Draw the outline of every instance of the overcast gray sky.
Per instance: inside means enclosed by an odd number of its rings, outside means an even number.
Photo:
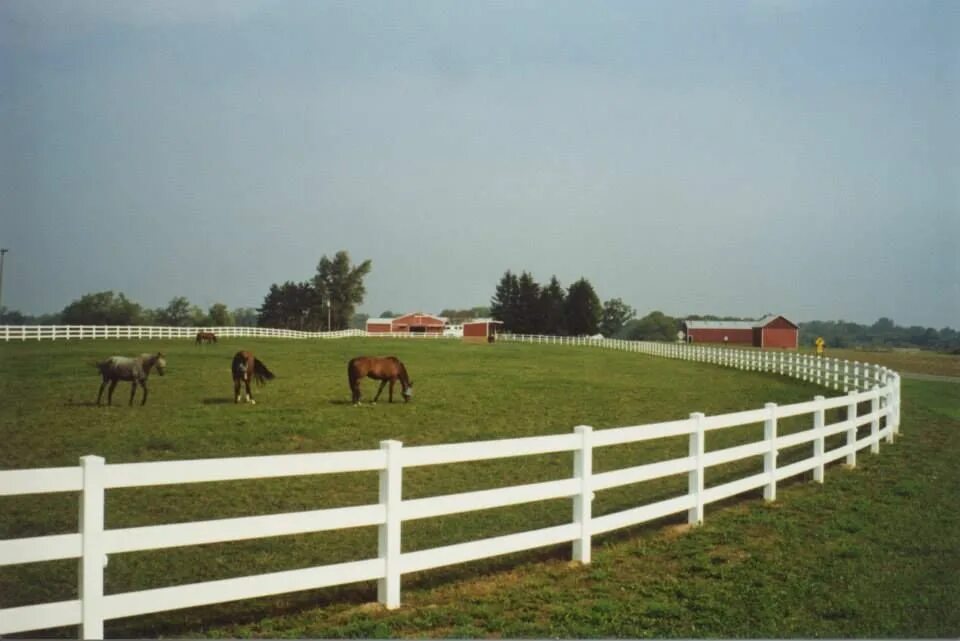
[[[0,14],[0,246],[7,247],[2,304],[29,314],[58,311],[84,293],[113,289],[150,308],[182,295],[197,305],[259,306],[272,283],[310,279],[320,258],[345,248],[355,262],[372,259],[363,313],[426,311],[487,305],[504,270],[529,271],[543,284],[555,273],[564,286],[586,276],[603,300],[618,296],[638,310],[752,316],[779,312],[797,321],[843,319],[869,323],[884,315],[903,325],[960,326],[960,2],[793,2],[782,0],[727,2],[428,2],[3,0]]]

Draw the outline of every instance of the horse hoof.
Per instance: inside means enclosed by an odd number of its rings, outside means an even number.
[[[250,404],[255,405],[256,403],[257,402],[253,399],[250,399]]]

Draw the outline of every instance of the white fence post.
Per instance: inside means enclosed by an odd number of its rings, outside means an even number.
[[[813,480],[819,483],[824,483],[824,465],[823,458],[825,447],[825,443],[823,434],[823,430],[825,423],[825,411],[822,405],[825,399],[823,395],[819,395],[814,398],[820,405],[814,412],[814,424],[815,438],[813,442],[814,449],[813,453],[816,465],[813,469]]]
[[[703,463],[704,451],[704,430],[703,425],[704,413],[690,413],[690,418],[694,424],[694,429],[690,432],[689,447],[689,456],[695,458],[695,468],[688,473],[688,494],[693,495],[695,500],[695,505],[688,512],[688,523],[695,525],[702,524],[704,516],[703,494],[704,490],[704,467]]]
[[[891,441],[893,433],[899,435],[900,391],[900,379],[897,375],[893,380],[888,382],[888,387],[890,391],[890,397],[888,403],[888,420],[892,420],[893,428],[891,434]]]
[[[764,473],[768,476],[769,480],[768,484],[764,487],[764,499],[767,501],[776,501],[776,461],[778,452],[776,443],[777,439],[777,420],[776,415],[777,403],[766,403],[765,406],[768,412],[768,417],[764,423],[764,439],[769,442],[769,450],[764,455]]]
[[[574,560],[586,564],[591,563],[591,505],[593,496],[592,485],[592,427],[583,425],[575,427],[575,431],[580,437],[580,446],[574,453],[574,477],[580,480],[580,494],[573,496],[573,522],[580,526],[580,537],[574,541],[572,555]]]
[[[880,402],[879,391],[879,387],[875,385],[873,389],[876,394],[871,400],[871,412],[873,416],[871,423],[871,453],[878,454],[880,450],[879,427],[880,421],[879,416]]]
[[[402,442],[394,440],[380,441],[380,448],[386,452],[386,468],[379,473],[379,502],[386,507],[386,522],[379,526],[378,557],[384,561],[385,577],[378,580],[378,601],[388,609],[394,609],[400,606],[400,579],[401,529],[402,469],[401,454]]]
[[[103,596],[104,570],[106,563],[104,539],[103,535],[104,529],[105,500],[104,477],[105,459],[98,456],[84,456],[79,459],[83,478],[83,487],[80,500],[79,523],[82,545],[82,555],[79,560],[79,596],[81,604],[81,635],[83,639],[104,639],[104,617]]]
[[[857,426],[854,424],[847,429],[846,436],[846,445],[851,448],[851,452],[846,456],[846,465],[852,467],[856,467],[856,452],[855,445],[857,438]],[[856,421],[857,415],[857,404],[853,399],[857,394],[856,390],[852,390],[847,393],[851,400],[847,406],[846,413],[847,421]]]

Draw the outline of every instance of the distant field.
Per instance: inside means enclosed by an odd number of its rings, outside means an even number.
[[[198,347],[187,341],[100,341],[0,344],[0,434],[4,443],[3,468],[75,465],[79,456],[98,453],[110,463],[377,448],[382,439],[399,439],[407,445],[471,441],[567,432],[580,423],[602,428],[681,418],[696,410],[711,414],[809,399],[824,390],[786,378],[583,347],[364,339],[313,341],[233,339]],[[640,636],[646,619],[670,620],[689,599],[680,591],[642,599],[650,616],[637,618],[638,596],[621,593],[644,578],[621,573],[642,548],[643,573],[658,573],[643,540],[618,535],[600,539],[593,566],[574,570],[550,560],[557,552],[532,553],[434,571],[405,579],[404,609],[388,613],[356,605],[374,600],[373,586],[361,585],[107,622],[107,636],[490,636]],[[223,483],[112,491],[108,494],[107,527],[121,527],[352,505],[376,500],[375,474],[351,474],[319,478]],[[376,529],[365,529],[121,555],[111,558],[107,574],[107,593],[303,567],[371,556],[376,548]],[[572,468],[569,455],[546,455],[522,460],[415,469],[405,475],[405,497],[425,496],[566,477]],[[411,550],[555,524],[569,519],[569,500],[405,524],[404,547]],[[346,380],[346,361],[361,353],[396,355],[406,363],[415,384],[413,402],[352,407]],[[126,407],[129,384],[118,385],[113,408],[93,406],[100,380],[91,363],[105,356],[159,350],[168,356],[167,376],[150,378],[151,397],[146,407]],[[41,495],[0,501],[0,539],[76,531],[76,496]],[[0,568],[0,602],[6,607],[74,597],[76,588],[76,561]],[[229,359],[240,347],[253,350],[277,375],[275,382],[256,390],[257,406],[233,404]],[[602,493],[593,507],[598,515],[685,490],[684,478]],[[686,441],[598,451],[597,471],[686,453]],[[565,599],[544,585],[565,582],[574,601],[580,593],[570,580],[585,582],[606,596],[570,604],[567,624],[553,604]],[[654,636],[733,636],[729,624],[711,614],[712,628],[652,627]],[[839,470],[828,475],[827,489],[836,475],[852,478],[847,494],[865,520],[871,520],[870,489]],[[707,526],[680,540],[681,549],[721,524],[720,510],[709,511]],[[747,430],[707,440],[709,450],[727,446],[747,436]],[[658,543],[649,551],[666,559],[676,546]],[[729,523],[723,527],[732,542],[748,536]],[[909,496],[925,502],[926,485],[919,480]],[[890,483],[919,472],[914,465],[904,465]],[[608,616],[591,624],[577,618],[608,610]],[[900,445],[886,448],[878,462],[896,458]],[[477,609],[467,622],[451,608]],[[915,636],[901,622],[888,633]],[[671,580],[681,587],[690,576],[680,570]],[[960,419],[947,411],[936,418],[943,424]],[[376,384],[364,383],[365,400],[372,398]],[[919,411],[908,395],[904,412]],[[883,502],[900,495],[879,492]],[[807,636],[800,621],[793,633]]]
[[[858,349],[833,349],[828,346],[826,352],[827,356],[855,361],[876,363],[900,372],[925,374],[941,376],[960,377],[960,355],[947,354],[921,350],[880,350]]]

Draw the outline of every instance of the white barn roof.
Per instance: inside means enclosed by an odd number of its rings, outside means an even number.
[[[777,315],[769,315],[758,320],[736,321],[719,321],[687,320],[683,321],[688,329],[751,329],[764,327],[777,318]]]

